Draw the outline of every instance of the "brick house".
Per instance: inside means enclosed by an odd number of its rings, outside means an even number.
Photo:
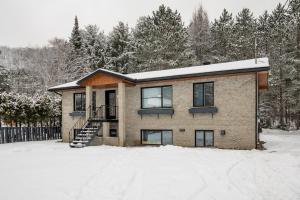
[[[75,81],[49,88],[49,91],[53,91],[62,95],[62,136],[64,142],[69,142],[71,147],[81,147],[89,145],[99,145],[104,144],[122,146],[147,145],[164,145],[169,144],[188,147],[208,147],[246,149],[255,149],[258,141],[258,130],[257,115],[259,91],[268,87],[268,75],[269,65],[267,57],[248,60],[164,70],[127,74],[123,74],[103,69],[99,69]]]

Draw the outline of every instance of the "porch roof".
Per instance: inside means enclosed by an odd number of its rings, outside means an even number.
[[[136,73],[128,74],[123,74],[104,69],[98,69],[91,73],[81,78],[81,79],[70,82],[52,87],[49,88],[49,91],[53,91],[69,89],[84,87],[80,84],[98,74],[103,74],[111,76],[127,82],[134,83],[145,82],[149,81],[162,80],[167,80],[172,79],[193,77],[213,75],[217,75],[237,73],[250,72],[255,72],[268,71],[270,68],[268,58],[264,58],[258,58],[256,64],[254,59],[244,60],[232,62],[220,63],[207,65],[187,67],[173,69],[153,71]]]

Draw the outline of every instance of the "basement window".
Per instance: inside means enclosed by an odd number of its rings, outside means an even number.
[[[166,145],[173,144],[172,130],[142,130],[141,133],[142,144],[155,145]]]
[[[110,129],[109,136],[110,137],[117,137],[117,129]]]

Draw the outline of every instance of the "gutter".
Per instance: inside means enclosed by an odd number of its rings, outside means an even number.
[[[177,75],[160,77],[149,78],[141,79],[134,79],[124,75],[112,73],[99,69],[85,77],[77,81],[78,84],[83,81],[99,72],[103,72],[103,73],[118,77],[119,78],[124,79],[133,83],[142,83],[146,82],[155,81],[169,80],[182,78],[199,77],[214,75],[218,75],[231,74],[238,73],[255,72],[266,71],[270,70],[270,69],[269,65],[265,67],[249,68],[244,69],[232,70],[227,70],[211,72],[202,73],[188,74]],[[48,91],[59,91],[63,90],[72,89],[85,88],[81,86],[70,86],[72,87],[68,87],[53,89],[48,89]]]
[[[164,80],[169,80],[181,78],[199,77],[213,75],[217,75],[230,74],[237,73],[254,72],[266,71],[270,70],[270,67],[259,67],[257,68],[244,69],[232,70],[227,70],[212,72],[201,73],[189,74],[178,75],[161,77],[153,78],[139,79],[135,79],[136,83],[149,82],[149,81]]]

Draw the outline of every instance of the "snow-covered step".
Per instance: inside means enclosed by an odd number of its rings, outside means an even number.
[[[72,142],[89,142],[89,139],[87,138],[74,138],[76,139]]]
[[[77,137],[73,140],[76,141],[85,141],[83,142],[88,141],[89,141],[89,139],[84,137],[85,138],[81,137]]]
[[[92,123],[89,122],[86,126],[81,128],[80,132],[78,132],[78,133],[70,145],[72,147],[81,147],[88,146],[92,139],[94,135],[98,132],[99,128],[101,128],[102,124],[98,124],[96,125]]]
[[[82,143],[71,143],[70,146],[76,148],[81,148],[87,145],[84,144]]]
[[[84,142],[90,142],[88,141],[92,138],[76,138],[75,141]]]
[[[92,133],[96,132],[96,130],[82,130],[81,133]]]
[[[77,136],[90,137],[94,135],[92,134],[85,134],[79,133],[81,134],[77,134]]]
[[[85,127],[87,128],[83,128],[83,130],[86,129],[91,130],[95,130],[99,128],[93,127]]]

